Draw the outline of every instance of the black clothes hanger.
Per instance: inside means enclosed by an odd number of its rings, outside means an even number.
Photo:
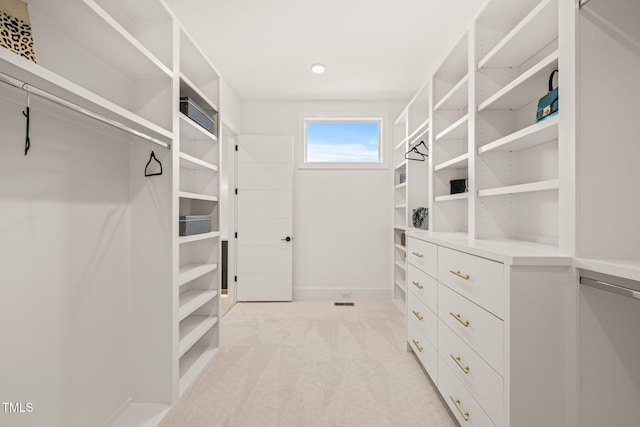
[[[149,160],[146,165],[145,168],[145,175],[146,177],[162,175],[162,163],[155,157],[155,153],[152,149],[151,154]],[[159,165],[160,169],[160,171],[155,173],[150,173],[148,172],[149,166],[150,165],[152,161],[154,161]]]
[[[428,152],[428,148],[423,140],[421,142],[413,147],[406,153],[405,154],[405,159],[419,161],[425,161],[425,158],[429,156]],[[422,145],[424,147],[427,152],[428,153],[424,153],[418,150],[418,147]],[[413,153],[414,153],[422,157],[419,158],[414,158],[408,157],[408,156]]]
[[[26,117],[26,128],[25,151],[25,157],[30,149],[30,97],[28,85],[26,83],[22,86],[27,92],[27,103],[26,110],[21,113]]]

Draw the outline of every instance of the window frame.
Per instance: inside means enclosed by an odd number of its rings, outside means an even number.
[[[384,169],[388,168],[388,162],[386,154],[385,156],[384,130],[385,115],[372,113],[305,113],[300,115],[299,154],[298,169]],[[307,161],[307,123],[351,123],[374,122],[378,124],[378,162],[319,162]]]

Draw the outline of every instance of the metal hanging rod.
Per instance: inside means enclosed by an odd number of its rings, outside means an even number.
[[[627,297],[640,300],[640,292],[636,290],[602,281],[593,279],[587,277],[581,276],[580,279],[580,284],[585,285],[599,289],[605,291],[610,292]]]
[[[592,0],[579,0],[578,7],[579,5],[579,9],[580,9],[589,3]]]
[[[35,95],[42,98],[71,110],[75,111],[116,128],[165,148],[170,149],[170,144],[159,140],[155,138],[119,122],[108,118],[73,103],[43,90],[33,86],[27,82],[23,82],[6,74],[0,72],[0,82],[21,90],[25,90],[31,95]]]

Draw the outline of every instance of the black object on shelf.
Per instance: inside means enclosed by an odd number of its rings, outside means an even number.
[[[228,241],[224,239],[221,243],[222,250],[221,255],[221,289],[228,289]]]
[[[215,135],[215,120],[211,117],[201,108],[188,97],[180,97],[180,112],[184,114],[199,125],[211,133]]]
[[[450,194],[454,194],[463,193],[468,191],[467,183],[467,179],[453,179],[455,180],[450,180]]]
[[[184,216],[179,216],[179,236],[188,236],[198,234],[207,233],[211,231],[211,215],[188,215]]]

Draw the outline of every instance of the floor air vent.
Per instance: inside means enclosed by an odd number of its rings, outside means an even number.
[[[355,303],[353,302],[334,302],[334,306],[355,306]]]

